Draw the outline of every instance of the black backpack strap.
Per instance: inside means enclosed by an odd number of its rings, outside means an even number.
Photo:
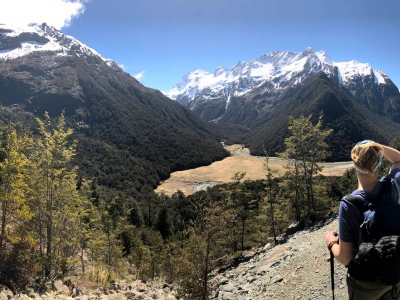
[[[355,207],[363,214],[365,211],[370,210],[371,206],[371,203],[367,200],[360,196],[355,195],[351,194],[349,194],[345,196],[340,200]]]
[[[354,257],[351,261],[347,266],[349,274],[355,279],[357,280],[372,281],[376,280],[376,275],[371,273],[367,268],[357,262]],[[348,194],[340,200],[346,203],[346,204],[355,208],[358,210],[364,220],[364,213],[369,210],[370,203],[361,196],[358,195]],[[353,250],[351,251],[358,253],[359,251],[359,246],[357,243],[353,245]],[[363,275],[367,275],[366,277]]]
[[[343,201],[357,209],[361,215],[363,221],[360,225],[361,233],[361,240],[364,242],[371,242],[374,238],[375,235],[372,235],[369,229],[370,223],[369,223],[373,216],[375,210],[375,206],[370,202],[369,198],[365,199],[364,197],[357,195],[350,194],[345,196],[342,200]],[[354,250],[358,253],[359,249],[358,245],[354,245]]]

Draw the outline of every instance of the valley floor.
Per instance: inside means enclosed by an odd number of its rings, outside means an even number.
[[[220,161],[215,162],[211,165],[188,170],[175,172],[171,174],[170,178],[161,183],[154,192],[170,195],[180,190],[187,196],[195,192],[213,185],[231,182],[234,175],[238,172],[246,172],[244,179],[254,180],[266,178],[265,157],[258,157],[249,155],[248,149],[244,149],[239,145],[230,145],[225,148],[231,152],[231,156]],[[321,174],[329,176],[330,175],[340,176],[348,169],[352,167],[352,162],[336,162],[334,163],[324,163]],[[279,174],[284,174],[286,161],[272,156],[269,161],[269,168],[277,170]]]

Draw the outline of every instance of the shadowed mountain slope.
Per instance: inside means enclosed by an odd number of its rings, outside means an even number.
[[[359,141],[368,137],[374,139],[383,143],[387,143],[396,136],[400,134],[400,125],[393,121],[391,121],[380,115],[373,113],[364,106],[356,101],[353,97],[349,97],[340,91],[338,85],[333,82],[324,73],[320,73],[307,85],[292,98],[283,103],[271,113],[264,116],[252,124],[257,132],[248,140],[253,154],[260,155],[264,153],[264,149],[269,150],[271,154],[284,150],[284,138],[289,135],[288,129],[288,120],[289,116],[298,117],[302,115],[306,116],[313,114],[314,123],[316,123],[320,115],[323,114],[323,124],[325,128],[334,130],[328,141],[333,160],[348,160],[350,151],[355,141]]]
[[[217,140],[217,134],[214,130],[213,126],[182,106],[166,97],[159,91],[145,87],[111,61],[104,59],[98,54],[72,38],[65,35],[44,24],[34,28],[33,32],[29,33],[0,28],[0,44],[9,57],[0,58],[0,99],[2,107],[2,118],[5,123],[11,119],[29,119],[26,113],[41,117],[46,111],[52,116],[57,116],[63,112],[67,118],[68,126],[72,127],[79,142],[77,160],[82,176],[94,178],[100,183],[112,188],[128,190],[134,194],[145,186],[156,187],[159,181],[168,177],[171,172],[209,164],[228,155]],[[37,47],[20,55],[15,53],[33,41]],[[48,46],[51,42],[58,46],[54,49],[37,51],[42,46]]]

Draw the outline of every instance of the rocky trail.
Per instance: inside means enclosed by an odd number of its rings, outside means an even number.
[[[284,243],[275,246],[267,245],[262,249],[255,250],[250,254],[251,258],[246,262],[221,274],[216,275],[214,279],[218,287],[211,299],[237,300],[242,299],[248,300],[299,299],[332,299],[330,269],[330,256],[324,241],[326,231],[337,231],[338,223],[336,219],[328,224],[321,224],[293,235]],[[335,289],[335,299],[347,299],[346,268],[335,261],[334,267]]]

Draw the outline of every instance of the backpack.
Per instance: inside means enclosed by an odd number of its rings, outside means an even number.
[[[390,285],[394,285],[400,282],[400,186],[397,181],[392,175],[388,175],[381,178],[381,191],[378,196],[373,199],[367,196],[367,199],[356,195],[347,195],[342,200],[358,209],[363,216],[364,220],[360,227],[361,229],[361,243],[355,250],[357,253],[351,262],[348,267],[349,272],[354,278],[365,281],[374,281],[379,279],[383,284]]]

